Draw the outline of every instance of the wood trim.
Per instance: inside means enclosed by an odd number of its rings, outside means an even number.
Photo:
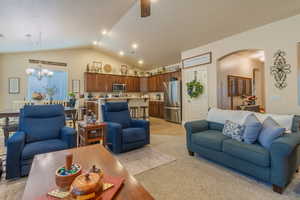
[[[212,63],[212,52],[208,52],[206,53],[205,53],[198,55],[186,58],[182,60],[182,69],[185,70],[183,69],[188,69],[200,66],[207,65]],[[186,61],[186,60],[202,56],[207,55],[205,54],[209,54],[210,56],[210,61],[207,63],[200,64],[192,66],[186,67],[184,67],[184,61]]]
[[[33,59],[29,59],[29,63],[35,64],[39,64],[50,65],[61,66],[66,67],[67,65],[67,63],[58,62],[50,61],[37,60]]]

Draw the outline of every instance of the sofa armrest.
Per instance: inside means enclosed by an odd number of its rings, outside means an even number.
[[[16,178],[21,176],[21,158],[24,146],[25,146],[25,140],[26,136],[24,132],[16,132],[13,136],[8,139],[7,143],[7,147],[6,166],[6,179],[9,179]]]
[[[76,130],[72,128],[68,127],[63,127],[60,131],[60,135],[62,140],[68,144],[68,148],[72,148],[76,147],[77,140],[76,137]]]
[[[299,155],[300,148],[299,143],[300,145],[300,134],[298,133],[294,133],[290,134],[287,134],[277,139],[272,143],[270,151],[271,157],[271,182],[275,185],[282,187],[284,187],[289,183],[292,178],[292,177],[299,165],[299,159],[297,155]]]
[[[112,122],[106,122],[107,124],[107,143],[108,145],[114,153],[121,153],[122,151],[122,128],[121,124],[116,123]]]
[[[187,134],[191,134],[203,131],[208,130],[208,121],[204,120],[200,120],[196,121],[186,122],[185,125],[184,124]]]
[[[196,121],[186,122],[184,126],[186,131],[186,136],[187,148],[191,154],[192,151],[193,153],[192,146],[192,134],[203,131],[208,130],[208,121],[204,120],[200,120]]]
[[[150,122],[146,120],[132,120],[131,125],[132,127],[136,127],[143,128],[146,130],[146,144],[150,144]]]

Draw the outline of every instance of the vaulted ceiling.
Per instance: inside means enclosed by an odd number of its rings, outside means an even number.
[[[0,34],[4,35],[0,40],[0,53],[46,49],[72,48],[86,46],[93,46],[93,41],[100,41],[100,44],[93,47],[118,57],[119,51],[124,51],[124,57],[120,58],[137,66],[137,60],[144,60],[143,67],[148,69],[158,66],[172,64],[180,61],[180,55],[181,51],[203,45],[237,33],[295,15],[300,13],[300,0],[253,0],[249,1],[231,0],[153,0],[151,17],[145,18],[140,18],[139,1],[133,0],[37,0],[0,0]],[[136,52],[132,50],[131,45],[136,42],[139,46]],[[108,34],[104,36],[100,33],[104,29],[108,30]],[[29,33],[33,37],[25,37]],[[41,43],[39,44],[41,32]]]

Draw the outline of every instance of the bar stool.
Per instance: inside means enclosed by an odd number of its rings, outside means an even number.
[[[131,106],[130,109],[131,117],[134,119],[138,119],[139,117],[139,112],[138,114],[139,110],[139,107],[135,106]]]
[[[147,120],[149,118],[148,113],[147,111],[149,107],[147,106],[142,106],[140,107],[142,114],[141,118],[145,120]]]

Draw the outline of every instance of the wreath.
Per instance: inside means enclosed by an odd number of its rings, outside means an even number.
[[[194,80],[190,82],[189,82],[185,85],[187,85],[187,91],[188,95],[192,98],[196,98],[201,94],[203,93],[204,86],[199,82],[195,80]]]

